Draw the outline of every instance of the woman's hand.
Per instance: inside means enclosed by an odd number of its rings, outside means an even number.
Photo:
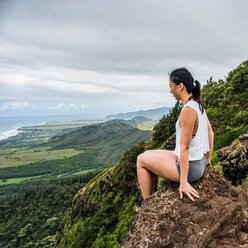
[[[207,165],[211,166],[211,156],[209,152],[207,152],[205,156],[206,156],[207,164]]]
[[[211,166],[211,158],[208,158],[207,156],[207,166]]]
[[[193,199],[192,195],[198,198],[199,198],[199,195],[197,191],[187,182],[182,182],[184,183],[180,183],[179,191],[180,195],[180,199],[184,198],[183,197],[183,193],[184,193],[193,201],[194,201],[194,197]]]

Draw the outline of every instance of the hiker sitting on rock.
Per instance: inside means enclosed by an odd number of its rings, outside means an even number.
[[[206,112],[200,99],[200,83],[196,80],[194,80],[190,72],[185,68],[178,68],[171,72],[169,76],[169,81],[170,91],[176,100],[181,100],[183,106],[179,117],[176,123],[176,146],[174,151],[166,150],[148,150],[141,154],[137,158],[137,174],[143,197],[145,199],[157,190],[158,176],[180,183],[179,191],[181,200],[184,192],[193,202],[194,200],[193,196],[199,198],[199,194],[190,184],[200,179],[206,169],[207,165],[211,165],[211,157],[213,149],[213,140],[214,134],[212,130],[211,125],[207,117]]]

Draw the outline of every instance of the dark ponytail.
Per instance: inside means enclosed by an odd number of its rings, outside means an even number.
[[[193,97],[194,100],[198,102],[200,111],[203,113],[204,111],[204,107],[202,102],[200,99],[201,92],[200,89],[201,86],[199,81],[197,80],[194,81],[194,80],[191,74],[185,67],[181,67],[181,68],[176,69],[169,73],[169,76],[172,82],[173,82],[177,85],[178,85],[182,82],[185,86],[188,93],[192,93]]]

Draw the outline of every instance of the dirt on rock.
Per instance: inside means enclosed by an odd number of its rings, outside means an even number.
[[[179,197],[179,183],[175,183],[167,180],[162,188],[144,200],[138,213],[134,216],[134,220],[131,228],[121,246],[123,248],[136,248],[140,247],[145,248],[234,248],[238,247],[243,248],[248,248],[248,193],[244,190],[235,187],[229,182],[212,166],[208,166],[202,178],[198,181],[191,184],[198,192],[200,196],[193,203],[185,194],[181,200]]]

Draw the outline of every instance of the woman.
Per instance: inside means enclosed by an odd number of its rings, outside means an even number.
[[[202,103],[200,99],[200,83],[196,80],[194,80],[191,74],[185,67],[174,70],[170,73],[169,78],[170,91],[176,100],[181,100],[183,107],[176,124],[176,146],[174,151],[164,150],[148,150],[141,154],[137,158],[137,174],[142,193],[144,199],[146,198],[157,190],[158,176],[160,176],[176,182],[180,182],[179,193],[182,200],[184,192],[193,202],[195,197],[199,198],[199,193],[189,184],[200,179],[205,171],[207,165],[211,165],[211,157],[213,149],[213,140],[214,134]]]

